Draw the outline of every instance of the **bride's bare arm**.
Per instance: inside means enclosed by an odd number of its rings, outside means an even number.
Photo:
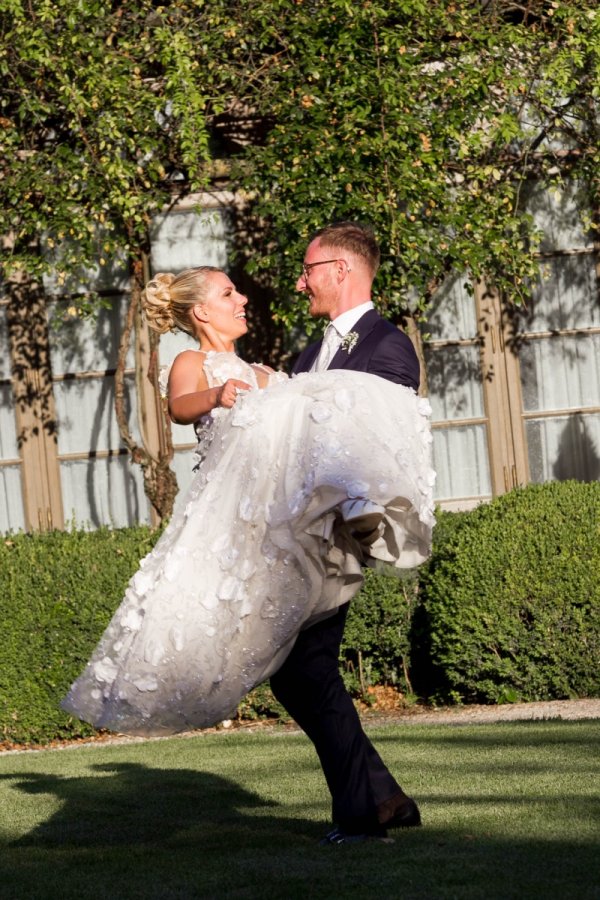
[[[204,354],[196,351],[185,351],[176,357],[170,372],[168,390],[168,406],[171,419],[178,424],[192,424],[216,407],[232,408],[235,403],[238,390],[249,390],[252,386],[238,379],[228,379],[223,385],[209,387],[203,368]]]

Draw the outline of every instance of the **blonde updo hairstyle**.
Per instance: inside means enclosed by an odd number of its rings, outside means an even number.
[[[210,273],[223,271],[214,266],[201,266],[183,271],[177,275],[169,273],[157,273],[146,285],[142,295],[142,304],[149,326],[155,331],[161,334],[178,329],[192,336],[196,336],[192,310],[195,305],[205,303],[210,285]]]

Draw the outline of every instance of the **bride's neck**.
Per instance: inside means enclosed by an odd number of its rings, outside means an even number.
[[[235,348],[233,341],[213,341],[205,339],[200,339],[200,350],[204,352],[216,352],[235,353]]]

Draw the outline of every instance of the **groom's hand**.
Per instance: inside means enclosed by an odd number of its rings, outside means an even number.
[[[235,404],[238,394],[242,391],[252,390],[252,385],[237,379],[228,379],[221,387],[217,399],[217,406],[228,408],[232,408]]]

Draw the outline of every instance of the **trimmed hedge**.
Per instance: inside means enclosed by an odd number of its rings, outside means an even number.
[[[351,604],[341,656],[345,681],[354,694],[383,683],[440,702],[497,702],[600,696],[600,483],[561,482],[529,487],[506,495],[467,513],[439,513],[431,561],[415,573],[402,575],[366,570],[364,588]],[[126,583],[159,536],[146,527],[128,529],[9,535],[0,540],[0,614],[4,626],[0,659],[0,740],[37,743],[92,734],[94,729],[63,713],[57,704],[77,677],[122,598]],[[239,712],[247,717],[283,713],[264,684],[244,699]]]
[[[145,527],[117,530],[80,531],[9,535],[0,540],[0,617],[3,624],[2,652],[0,656],[0,738],[14,742],[38,742],[93,734],[95,730],[62,712],[58,705],[72,682],[80,673],[123,595],[125,585],[137,568],[140,559],[150,550],[159,535]]]
[[[433,558],[420,570],[420,607],[412,625],[413,678],[417,691],[442,701],[487,703],[546,700],[600,695],[600,484],[570,481],[533,485],[513,491],[468,513],[438,515]]]

